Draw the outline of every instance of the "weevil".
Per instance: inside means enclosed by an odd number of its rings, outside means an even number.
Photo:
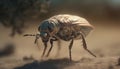
[[[56,15],[49,18],[41,22],[38,28],[38,31],[41,33],[36,35],[25,34],[24,36],[36,36],[35,42],[36,44],[40,36],[42,40],[42,41],[44,44],[44,49],[42,55],[43,57],[46,52],[47,47],[47,43],[50,42],[51,46],[49,50],[48,51],[46,56],[50,56],[49,55],[53,47],[53,42],[55,41],[62,40],[66,41],[70,41],[69,48],[69,56],[70,60],[72,60],[71,51],[73,44],[74,40],[78,40],[78,39],[80,40],[81,39],[83,43],[83,48],[87,51],[92,55],[95,57],[97,56],[95,55],[91,52],[91,51],[87,49],[87,45],[85,39],[85,38],[94,28],[85,18],[74,15],[64,14],[59,14],[61,15]]]

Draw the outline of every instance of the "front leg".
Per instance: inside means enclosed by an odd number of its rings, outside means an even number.
[[[45,45],[44,50],[41,57],[43,57],[46,51],[47,47],[47,42],[44,42],[44,47]]]
[[[53,41],[57,41],[58,39],[54,37],[51,39],[50,38],[50,42],[51,46],[46,56],[47,57],[48,57],[53,47]]]

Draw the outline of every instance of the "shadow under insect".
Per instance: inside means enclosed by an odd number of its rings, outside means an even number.
[[[34,62],[23,65],[24,66],[13,68],[16,69],[62,69],[69,66],[74,65],[75,62],[73,61],[74,62],[70,62],[70,60],[66,58],[62,58],[64,59],[52,59],[44,61],[39,61],[41,62],[37,61],[34,61]]]

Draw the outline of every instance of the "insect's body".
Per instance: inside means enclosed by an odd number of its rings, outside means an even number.
[[[43,57],[46,51],[47,46],[47,42],[50,41],[51,46],[46,56],[49,56],[49,54],[51,51],[53,46],[53,42],[61,39],[65,41],[71,41],[69,47],[69,52],[70,60],[72,59],[71,54],[71,50],[73,45],[74,39],[82,39],[83,43],[83,48],[87,51],[92,55],[96,57],[96,56],[87,49],[86,41],[85,41],[84,37],[88,35],[88,34],[93,28],[94,27],[90,24],[89,23],[87,20],[81,17],[72,15],[64,14],[60,15],[57,15],[45,20],[44,21],[40,23],[38,30],[41,33],[37,35],[36,36],[35,44],[36,42],[39,37],[40,36],[43,42],[45,47],[44,46],[44,50],[42,55]],[[24,36],[33,36],[28,34],[26,35]]]
[[[38,29],[43,36],[46,31],[47,30],[54,35],[51,36],[56,36],[63,40],[67,41],[71,40],[71,36],[75,38],[73,39],[80,39],[81,38],[79,33],[81,33],[79,32],[83,33],[84,36],[88,35],[88,34],[93,28],[93,26],[88,23],[88,21],[81,17],[78,17],[78,16],[63,14],[65,15],[57,15],[50,18],[46,20],[41,23],[39,29]]]

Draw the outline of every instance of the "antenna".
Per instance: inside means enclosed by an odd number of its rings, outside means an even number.
[[[40,49],[38,45],[38,40],[40,36],[40,34],[25,34],[23,35],[24,37],[29,36],[35,36],[35,39],[34,44],[37,44],[37,47]]]

